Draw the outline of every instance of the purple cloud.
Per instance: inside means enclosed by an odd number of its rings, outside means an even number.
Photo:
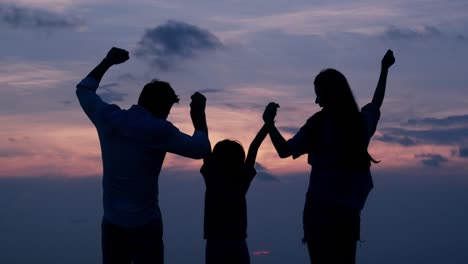
[[[0,23],[14,28],[26,28],[49,29],[58,29],[77,28],[83,24],[81,20],[75,17],[52,12],[45,10],[27,7],[8,4],[0,3]]]
[[[221,41],[213,34],[207,30],[198,27],[184,22],[169,20],[164,24],[151,29],[146,30],[135,51],[135,56],[149,61],[154,65],[163,70],[170,70],[179,60],[194,58],[201,52],[214,50],[223,47]]]

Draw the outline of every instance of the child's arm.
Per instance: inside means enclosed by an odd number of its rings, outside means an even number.
[[[267,135],[269,130],[268,124],[264,124],[255,137],[250,145],[245,163],[246,168],[253,167],[254,167],[258,150],[263,141]]]
[[[208,129],[205,111],[206,105],[206,97],[202,94],[198,92],[195,92],[191,97],[190,110],[190,114],[194,128],[197,130],[204,132],[208,137]],[[209,141],[209,136],[208,138],[209,152],[205,155],[204,155],[203,159],[204,163],[206,163],[209,155],[211,154],[211,145]]]

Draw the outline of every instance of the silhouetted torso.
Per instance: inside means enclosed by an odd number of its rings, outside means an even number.
[[[248,168],[244,167],[236,172],[229,172],[233,175],[228,175],[218,166],[208,160],[203,165],[200,171],[204,178],[206,185],[205,202],[204,235],[204,239],[244,239],[248,236],[246,232],[247,226],[247,212],[245,195],[256,172],[254,168]]]
[[[102,154],[103,170],[103,194],[104,218],[111,223],[123,227],[133,228],[144,225],[155,219],[160,220],[161,215],[158,203],[158,178],[166,152],[191,154],[203,151],[203,146],[209,149],[208,139],[206,133],[196,130],[192,138],[181,132],[167,120],[156,118],[143,107],[136,105],[127,110],[121,109],[117,105],[105,103],[96,93],[99,83],[91,78],[86,78],[77,85],[77,95],[83,109],[95,126],[98,132]],[[203,144],[194,144],[190,147],[193,140]]]
[[[347,133],[338,128],[328,112],[322,110],[311,117],[307,122],[293,138],[287,141],[294,158],[296,158],[304,154],[308,153],[308,162],[312,167],[308,191],[308,197],[313,196],[320,198],[321,200],[336,204],[340,204],[347,207],[361,210],[373,185],[369,167],[367,166],[360,168],[352,167],[357,160],[355,153],[349,152],[350,147],[340,138]],[[366,129],[365,134],[366,147],[375,131],[380,115],[379,109],[370,103],[362,108],[360,115],[364,123]]]

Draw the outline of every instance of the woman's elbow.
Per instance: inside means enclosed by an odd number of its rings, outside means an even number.
[[[283,151],[278,151],[278,153],[279,157],[283,159],[286,158],[290,157],[291,156],[291,152],[286,150],[281,150]]]

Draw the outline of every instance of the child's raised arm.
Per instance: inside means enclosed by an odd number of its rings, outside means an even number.
[[[255,137],[250,145],[245,163],[246,168],[247,167],[254,167],[258,150],[263,141],[267,135],[269,130],[268,125],[264,124]]]

